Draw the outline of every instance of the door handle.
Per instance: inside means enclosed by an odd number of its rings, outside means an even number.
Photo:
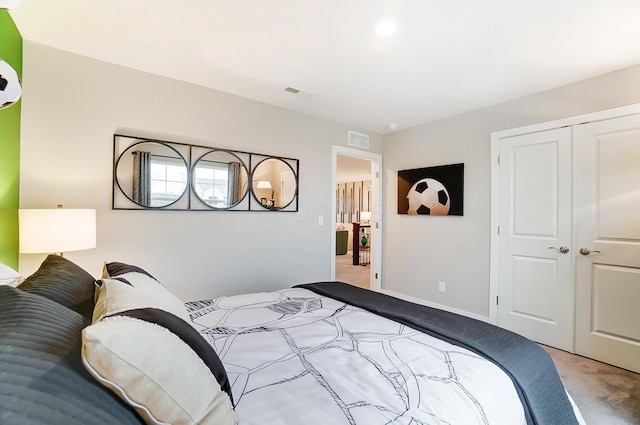
[[[556,250],[560,252],[561,253],[565,254],[569,252],[570,250],[568,247],[564,246],[560,246],[559,248],[555,247],[547,247],[550,249]]]
[[[587,256],[591,253],[601,253],[600,251],[594,250],[593,251],[585,247],[583,247],[579,249],[580,254]]]

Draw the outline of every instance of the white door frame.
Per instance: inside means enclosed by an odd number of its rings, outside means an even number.
[[[499,211],[500,200],[499,195],[500,182],[499,177],[499,161],[500,139],[508,137],[543,131],[566,126],[570,126],[588,122],[598,121],[640,113],[640,103],[629,105],[552,121],[491,133],[491,227],[490,270],[489,297],[489,321],[497,325],[498,311],[496,302],[499,290],[499,242],[498,231],[500,222]],[[575,239],[571,244],[575,246]],[[575,234],[575,228],[571,231]]]
[[[331,227],[330,231],[331,237],[331,280],[335,280],[335,270],[336,218],[336,185],[337,159],[338,155],[347,156],[363,159],[370,160],[372,164],[371,193],[372,197],[370,207],[371,215],[371,224],[372,240],[375,241],[371,246],[371,274],[370,279],[371,285],[371,289],[375,291],[380,291],[382,286],[381,284],[382,276],[381,272],[382,254],[382,230],[383,207],[381,172],[382,168],[382,155],[341,146],[332,145],[331,184]]]

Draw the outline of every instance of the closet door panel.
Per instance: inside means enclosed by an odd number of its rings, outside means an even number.
[[[576,247],[578,252],[576,267],[576,353],[638,372],[640,372],[640,310],[637,305],[640,301],[640,114],[574,126],[575,153]]]
[[[573,265],[571,243],[572,236],[571,173],[571,128],[563,128],[500,139],[500,182],[499,287],[498,324],[538,342],[568,351],[573,351],[574,287],[572,269]]]

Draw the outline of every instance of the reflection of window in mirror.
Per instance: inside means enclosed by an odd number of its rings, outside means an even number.
[[[230,205],[228,197],[228,190],[229,179],[228,164],[211,161],[201,160],[195,170],[195,180],[196,190],[200,198],[212,207],[221,208],[225,208]]]
[[[183,194],[187,181],[187,175],[183,160],[178,158],[174,158],[155,155],[151,155],[150,160],[150,181],[151,185],[150,206],[153,207],[164,206],[173,202]]]
[[[194,192],[198,199],[208,206],[214,208],[219,208],[224,209],[232,207],[239,203],[245,196],[247,189],[247,182],[248,178],[246,168],[239,158],[232,153],[224,151],[213,151],[204,155],[197,160],[193,170],[192,184]]]
[[[132,144],[121,153],[116,163],[116,176],[117,184],[124,196],[140,206],[152,208],[163,208],[177,202],[186,192],[188,184],[187,180],[189,175],[186,162],[180,153],[168,145],[157,142],[146,141]]]

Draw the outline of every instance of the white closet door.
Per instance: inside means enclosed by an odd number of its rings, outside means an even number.
[[[500,207],[498,324],[538,342],[573,352],[574,312],[574,294],[572,234],[572,170],[571,152],[572,138],[570,127],[551,130],[500,139],[499,191]]]
[[[574,126],[576,221],[576,353],[640,373],[640,114],[626,117]]]

